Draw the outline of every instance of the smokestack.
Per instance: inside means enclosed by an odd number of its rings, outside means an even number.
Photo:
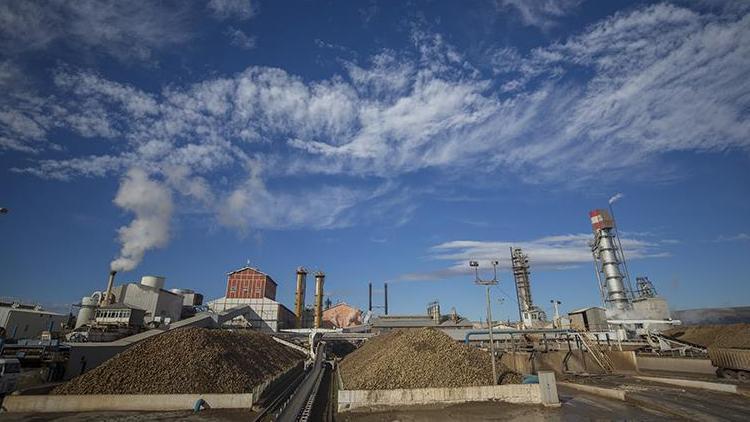
[[[371,313],[372,309],[372,284],[370,281],[368,284],[368,309]]]
[[[388,283],[384,283],[384,307],[385,315],[388,315]]]
[[[296,289],[295,304],[296,324],[296,328],[302,328],[305,301],[306,281],[307,270],[303,267],[297,267],[296,276]]]
[[[321,328],[322,322],[322,316],[323,300],[324,292],[323,294],[325,274],[321,270],[315,273],[315,297],[314,320],[314,328]]]
[[[114,303],[114,299],[112,294],[112,290],[115,276],[117,271],[112,270],[114,271],[110,271],[107,287],[105,294],[102,296],[101,301],[102,304],[105,305]]]

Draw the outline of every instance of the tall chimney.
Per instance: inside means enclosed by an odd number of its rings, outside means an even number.
[[[372,284],[370,281],[368,284],[368,310],[371,311],[372,311]]]
[[[384,283],[384,307],[385,315],[388,315],[388,284],[386,283]]]
[[[323,291],[324,285],[325,275],[321,270],[315,273],[315,296],[314,319],[314,328],[320,328],[322,324],[322,318],[323,298],[324,294]]]
[[[112,295],[112,291],[114,280],[116,274],[115,270],[110,271],[107,287],[105,294],[101,297],[101,305],[105,305],[114,303],[114,299]]]
[[[305,295],[306,287],[306,280],[307,270],[303,267],[297,267],[296,276],[296,289],[295,304],[296,324],[296,328],[302,328],[303,321],[304,315]]]

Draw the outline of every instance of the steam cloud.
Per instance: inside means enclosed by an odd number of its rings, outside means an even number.
[[[147,173],[141,169],[135,168],[128,171],[126,175],[122,180],[114,202],[118,206],[135,214],[135,219],[127,226],[119,227],[118,232],[118,237],[122,246],[119,256],[111,262],[110,266],[113,271],[128,271],[133,269],[139,264],[147,250],[165,246],[169,240],[169,225],[173,209],[172,197],[170,189],[156,181],[150,179]]]
[[[610,205],[617,201],[621,199],[625,196],[623,193],[616,193],[615,195],[610,198],[608,202]]]

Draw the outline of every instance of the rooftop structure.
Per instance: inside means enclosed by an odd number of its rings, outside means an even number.
[[[270,276],[256,268],[246,266],[228,273],[227,283],[226,298],[267,298],[275,301],[277,287],[278,285]]]

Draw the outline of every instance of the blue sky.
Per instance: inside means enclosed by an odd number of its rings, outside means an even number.
[[[226,272],[251,262],[279,281],[279,300],[291,306],[295,267],[325,270],[330,298],[366,307],[367,282],[390,282],[390,308],[397,313],[421,313],[431,299],[475,319],[482,315],[482,290],[473,285],[468,259],[501,259],[501,284],[495,291],[495,314],[504,319],[516,314],[507,247],[518,244],[531,256],[533,298],[546,309],[552,297],[562,301],[564,310],[599,303],[587,242],[591,236],[587,212],[620,191],[625,196],[614,204],[632,274],[649,276],[674,309],[750,304],[750,284],[745,266],[750,253],[750,78],[750,8],[745,2],[715,1],[688,2],[558,1],[249,1],[213,0],[205,2],[12,1],[0,3],[0,205],[12,211],[0,217],[0,295],[37,301],[59,309],[104,286],[110,265],[120,270],[119,281],[134,280],[145,274],[166,275],[168,287],[196,288],[210,298],[222,296]]]

